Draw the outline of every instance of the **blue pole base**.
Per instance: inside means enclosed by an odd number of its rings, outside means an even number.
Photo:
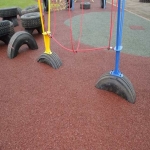
[[[110,74],[114,76],[121,77],[123,77],[123,74],[119,71],[117,72],[113,70],[109,72],[111,73]]]

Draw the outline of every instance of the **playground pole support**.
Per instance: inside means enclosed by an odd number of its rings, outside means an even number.
[[[51,51],[51,45],[50,40],[51,36],[50,27],[50,7],[51,3],[50,5],[50,0],[48,0],[48,31],[45,31],[44,23],[44,19],[43,15],[45,13],[41,10],[44,10],[42,9],[41,0],[38,0],[38,4],[40,12],[40,16],[41,20],[43,35],[45,48],[44,54],[43,54],[39,57],[37,61],[40,62],[45,63],[49,65],[55,69],[58,69],[62,64],[62,63],[58,55],[55,53]]]
[[[52,52],[50,48],[50,39],[49,35],[51,34],[50,31],[45,32],[43,33],[45,44],[45,49],[44,53],[47,54],[52,54]]]
[[[123,48],[121,44],[122,42],[122,33],[124,18],[124,12],[125,4],[125,0],[118,0],[118,8],[117,21],[117,25],[116,42],[116,46],[114,49],[116,52],[115,61],[115,65],[114,70],[110,71],[110,72],[103,75],[100,78],[96,84],[96,88],[105,90],[113,92],[125,99],[129,102],[131,103],[135,103],[136,95],[132,84],[128,78],[120,72],[119,68],[120,60],[120,52],[122,49]]]

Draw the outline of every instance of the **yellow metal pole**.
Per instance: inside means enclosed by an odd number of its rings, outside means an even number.
[[[42,27],[42,31],[45,32],[44,27],[43,15],[42,10],[41,0],[38,0],[38,5],[40,12],[40,16]]]
[[[50,14],[51,4],[51,0],[48,0],[48,7],[49,5],[48,10],[48,30],[50,33],[50,16],[51,18]]]
[[[48,54],[52,54],[51,50],[50,49],[50,38],[48,34],[50,34],[50,30],[46,32],[44,28],[43,14],[42,11],[41,0],[38,0],[38,4],[40,12],[40,15],[42,27],[44,40],[45,49],[44,53]],[[47,16],[50,16],[50,2],[49,1],[51,0],[48,0],[48,5],[49,3],[48,7],[49,5],[48,9],[48,13],[49,15]],[[48,23],[48,28],[50,28],[50,24],[49,26],[50,22],[49,20]]]

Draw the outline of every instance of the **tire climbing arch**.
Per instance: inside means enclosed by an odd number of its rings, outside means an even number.
[[[26,44],[29,48],[29,49],[33,50],[38,49],[38,46],[35,40],[32,35],[25,31],[20,31],[18,32],[17,32],[14,34],[9,42],[8,48],[7,51],[7,56],[11,59],[17,56],[19,51],[19,49],[22,45]]]

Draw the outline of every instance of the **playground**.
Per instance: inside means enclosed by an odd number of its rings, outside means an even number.
[[[116,94],[103,90],[97,89],[95,86],[100,76],[114,69],[115,61],[115,51],[108,48],[109,42],[111,47],[115,47],[116,41],[116,21],[114,22],[112,30],[112,38],[110,38],[110,21],[112,5],[108,2],[105,9],[100,8],[100,2],[95,0],[91,5],[91,8],[84,10],[80,9],[80,1],[74,2],[74,10],[70,11],[66,10],[60,10],[55,12],[51,12],[51,22],[50,26],[52,35],[51,42],[51,50],[57,54],[61,60],[62,64],[57,70],[44,63],[38,63],[37,60],[44,51],[44,42],[42,34],[38,34],[36,30],[32,33],[37,43],[39,49],[31,50],[25,45],[20,48],[19,53],[15,58],[11,59],[7,57],[7,45],[0,41],[0,78],[0,150],[94,150],[148,150],[150,146],[150,101],[150,20],[125,10],[122,45],[123,46],[120,57],[120,71],[130,79],[136,93],[136,100],[134,104],[130,103]],[[18,19],[19,26],[15,27],[15,31],[25,31],[21,25],[20,16]],[[48,14],[45,11],[45,25],[47,28],[47,18]],[[116,6],[113,9],[113,18],[115,18]]]

